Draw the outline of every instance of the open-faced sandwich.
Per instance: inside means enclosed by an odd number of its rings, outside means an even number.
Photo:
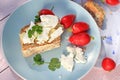
[[[42,9],[42,11],[41,9],[36,17],[35,15],[35,21],[30,23],[30,24],[25,26],[22,28],[21,28],[19,36],[20,36],[20,41],[22,49],[22,52],[24,57],[28,57],[34,54],[36,54],[33,58],[35,64],[42,65],[45,63],[43,59],[42,58],[41,53],[46,51],[55,49],[56,48],[60,47],[61,40],[61,36],[64,31],[66,32],[66,31],[71,33],[71,36],[70,34],[67,40],[71,46],[67,45],[66,47],[68,54],[69,55],[66,55],[62,54],[60,59],[56,58],[51,58],[50,62],[47,62],[48,65],[49,63],[48,67],[50,70],[55,71],[55,70],[60,68],[61,65],[66,69],[71,72],[72,72],[75,63],[73,62],[80,63],[86,63],[87,61],[87,60],[84,55],[84,52],[82,48],[89,44],[91,40],[90,34],[88,32],[90,28],[88,23],[81,21],[75,21],[76,17],[76,15],[71,13],[69,14],[67,14],[61,17],[61,19],[54,14],[51,10],[47,9]]]
[[[30,21],[32,22],[28,25],[27,25],[21,29],[20,34],[20,41],[22,48],[22,52],[24,57],[28,57],[34,54],[43,52],[54,49],[55,48],[61,47],[60,46],[61,39],[61,35],[63,32],[63,26],[61,25],[58,17],[52,14],[47,14],[43,15],[44,14],[40,15],[39,14],[39,18],[40,20],[36,22],[35,22]]]

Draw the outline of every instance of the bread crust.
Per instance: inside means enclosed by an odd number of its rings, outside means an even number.
[[[31,43],[27,44],[29,43],[25,44],[24,44],[22,40],[22,36],[26,31],[28,29],[29,25],[27,25],[23,27],[20,31],[20,36],[19,34],[20,38],[21,49],[24,57],[28,57],[34,54],[41,53],[52,49],[60,47],[61,37],[60,36],[56,38],[56,39],[49,43],[48,42],[42,43],[44,44]]]
[[[100,29],[101,27],[102,29],[103,22],[105,17],[105,13],[102,7],[101,7],[96,3],[93,1],[88,1],[84,4],[84,8],[92,15],[96,22]]]

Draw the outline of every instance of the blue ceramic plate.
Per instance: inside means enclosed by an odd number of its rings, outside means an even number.
[[[99,54],[101,45],[101,41],[99,32],[98,27],[95,22],[91,16],[84,8],[77,4],[71,1],[67,0],[33,0],[29,2],[18,8],[10,17],[6,23],[5,27],[4,28],[2,39],[4,53],[7,60],[11,68],[20,76],[25,79],[30,80],[77,80],[78,78],[82,78],[94,65],[95,64]],[[69,72],[65,69],[62,67],[59,69],[55,71],[50,71],[47,66],[48,65],[36,66],[38,65],[33,65],[33,57],[34,55],[28,58],[24,58],[22,55],[20,42],[19,39],[19,33],[21,28],[26,25],[30,23],[30,21],[34,21],[34,18],[37,13],[40,9],[46,8],[50,9],[53,5],[54,7],[53,12],[60,18],[65,15],[68,14],[73,13],[71,14],[76,14],[76,22],[79,21],[83,21],[87,22],[90,26],[90,28],[89,32],[94,38],[87,47],[85,53],[86,56],[88,57],[87,62],[86,64],[75,64],[75,66],[73,72]],[[69,32],[65,32],[62,36],[62,38],[61,47],[44,53],[42,53],[42,55],[45,61],[49,61],[50,59],[54,57],[58,57],[59,58],[60,56],[64,51],[67,45],[69,45],[67,38],[70,34]]]

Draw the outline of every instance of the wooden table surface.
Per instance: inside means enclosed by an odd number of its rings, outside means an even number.
[[[9,16],[16,8],[25,3],[29,1],[27,0],[0,0],[0,80],[24,80],[22,79],[13,72],[6,61],[4,57],[4,56],[2,48],[2,39],[1,41],[2,35],[2,31],[6,22],[9,17]],[[116,67],[116,69],[110,72],[108,72],[104,71],[101,67],[94,66],[92,69],[82,80],[120,80],[120,65]]]

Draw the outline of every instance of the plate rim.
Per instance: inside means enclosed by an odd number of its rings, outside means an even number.
[[[3,56],[11,70],[17,75],[24,80],[24,79],[27,80],[23,77],[25,76],[20,75],[12,66],[9,62],[6,56],[5,57],[5,52],[3,46],[3,38],[4,28],[3,27],[2,33],[2,37],[1,35],[2,38],[1,39],[2,47],[1,45]],[[67,0],[75,4],[80,6],[81,8],[87,12],[87,15],[88,13],[90,17],[94,23],[97,27],[98,33],[99,33],[100,41],[101,41],[101,40],[99,28],[96,22],[92,16],[84,7],[73,1],[69,0]],[[100,42],[100,47],[99,45],[100,49],[99,47],[99,52],[96,58],[96,60],[94,64],[92,64],[92,65],[86,73],[79,78],[80,79],[87,75],[91,70],[94,66],[97,61],[98,58],[100,54],[101,46],[101,42]],[[32,1],[33,0],[29,0],[27,1],[26,1],[14,10],[7,19],[7,21],[6,21],[4,26],[5,27],[7,22],[14,13],[14,12],[24,5],[25,5]]]

